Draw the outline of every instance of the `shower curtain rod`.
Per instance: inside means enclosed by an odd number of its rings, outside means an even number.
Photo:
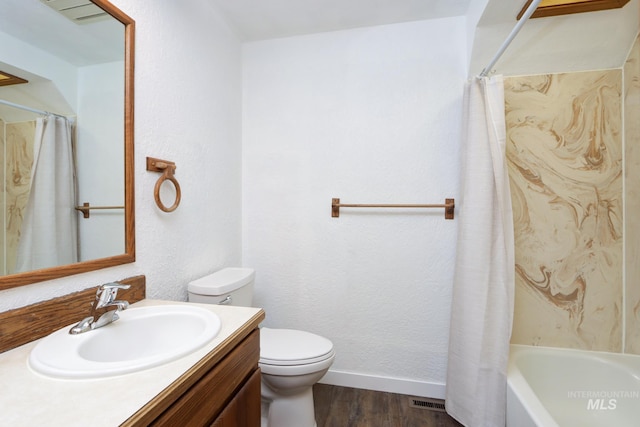
[[[541,1],[542,0],[533,0],[521,18],[514,27],[511,32],[507,38],[503,43],[496,54],[486,67],[483,69],[479,75],[479,77],[486,77],[491,71],[493,67],[500,58],[526,22],[537,8]]]
[[[0,99],[0,104],[6,105],[12,107],[24,110],[38,114],[45,115],[53,115],[57,117],[68,119],[69,119],[69,117],[62,115],[42,110],[37,109],[19,104],[4,100]]]

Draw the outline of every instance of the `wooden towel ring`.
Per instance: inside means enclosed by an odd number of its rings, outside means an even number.
[[[178,182],[174,175],[175,173],[176,166],[174,162],[147,157],[147,171],[162,172],[161,176],[156,183],[154,189],[154,198],[158,208],[165,212],[173,212],[179,205],[181,198],[181,190]],[[165,206],[160,197],[160,189],[162,184],[167,180],[173,183],[176,191],[176,198],[173,204],[169,207]]]

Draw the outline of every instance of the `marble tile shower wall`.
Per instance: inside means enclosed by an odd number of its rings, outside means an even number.
[[[640,208],[640,38],[637,39],[625,64],[624,71],[623,91],[624,97],[625,165],[624,175],[625,183],[625,285],[625,326],[625,352],[640,354],[640,222],[639,218]]]
[[[0,217],[5,230],[0,239],[0,256],[1,274],[12,274],[15,264],[18,244],[24,209],[27,203],[30,189],[31,171],[33,160],[33,143],[35,132],[35,121],[8,123],[0,120],[2,152],[0,154],[0,171],[4,177],[0,199]]]
[[[620,69],[505,78],[505,95],[507,134],[507,154],[511,184],[516,242],[516,298],[512,343],[577,348],[605,351],[640,353],[640,263],[638,247],[640,223],[629,210],[640,211],[640,131],[637,118],[640,114],[640,82],[639,48],[637,40],[624,69]],[[622,214],[626,205],[627,215]]]

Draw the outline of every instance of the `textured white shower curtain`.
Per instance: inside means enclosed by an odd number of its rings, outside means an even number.
[[[71,123],[67,119],[50,115],[36,120],[34,147],[34,157],[31,175],[31,184],[29,198],[25,210],[17,253],[16,272],[26,271],[77,262],[77,213],[75,209],[75,168],[73,159]]]
[[[461,201],[457,203],[459,227],[451,315],[446,394],[446,410],[466,427],[504,427],[505,421],[507,366],[514,305],[514,254],[513,219],[508,175],[505,154],[506,135],[503,80],[501,76],[474,78],[467,84],[465,94],[465,113],[462,152]]]

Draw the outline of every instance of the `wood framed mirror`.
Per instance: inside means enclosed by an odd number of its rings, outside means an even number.
[[[134,153],[134,95],[135,21],[107,0],[79,0],[70,8],[67,0],[1,0],[5,22],[25,20],[30,24],[15,23],[15,33],[10,33],[11,25],[0,25],[0,39],[4,46],[15,39],[16,47],[9,46],[8,53],[29,51],[32,47],[30,36],[26,35],[27,41],[19,38],[19,33],[42,31],[45,37],[53,38],[53,33],[46,34],[36,22],[44,16],[62,25],[69,25],[70,31],[56,31],[56,34],[71,40],[74,35],[82,49],[101,54],[100,37],[78,37],[92,25],[115,28],[117,32],[115,39],[119,59],[97,59],[95,63],[80,63],[74,79],[84,85],[82,90],[69,85],[65,88],[77,97],[69,103],[79,107],[72,112],[74,123],[73,134],[75,138],[73,152],[76,174],[76,201],[70,212],[77,217],[79,237],[76,244],[78,251],[77,261],[21,271],[8,269],[0,277],[0,290],[7,289],[128,263],[135,262]],[[100,236],[82,229],[92,230],[79,207],[88,202],[97,209],[102,205],[115,205],[112,211],[90,210],[90,215],[98,221],[101,215],[117,225],[114,229],[98,226],[104,235],[111,234],[117,237],[115,248],[100,252],[105,245]],[[111,181],[118,189],[116,202],[102,200],[100,192],[84,188]],[[116,76],[117,84],[104,84],[117,94],[108,100],[94,98],[104,89],[98,77]],[[0,57],[0,71],[9,66],[9,73],[27,80],[38,73],[20,72],[25,69],[6,64],[7,58]],[[100,146],[92,146],[92,139],[106,139],[112,130],[103,131],[106,123],[115,124],[112,137]],[[49,10],[55,2],[64,3],[61,7],[71,10],[71,17]],[[1,214],[6,229],[15,205]],[[117,108],[103,116],[103,108],[113,103],[113,99],[117,99]],[[93,153],[94,159],[86,161],[78,156],[83,151]],[[99,250],[83,249],[83,242],[91,242]],[[27,58],[21,63],[37,63],[43,61]],[[102,152],[106,144],[114,154]],[[5,169],[5,176],[12,177],[12,171]],[[97,111],[87,111],[90,103]],[[5,146],[6,130],[1,142]],[[83,97],[92,99],[83,103]],[[4,205],[8,196],[2,196]],[[118,117],[110,121],[110,115]],[[38,111],[46,108],[36,106]],[[93,200],[84,200],[87,195]],[[100,173],[99,168],[108,171]],[[82,255],[82,249],[89,254]],[[58,112],[46,109],[46,112]]]

